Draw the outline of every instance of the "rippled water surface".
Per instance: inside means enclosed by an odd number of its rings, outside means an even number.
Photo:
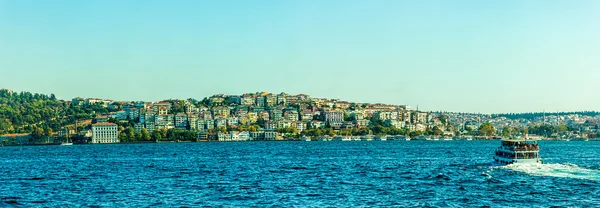
[[[356,141],[352,142],[259,142],[237,143],[181,143],[4,147],[0,147],[0,206],[45,207],[68,207],[77,206],[110,207],[122,206],[126,207],[219,206],[238,207],[242,206],[323,207],[370,207],[377,206],[462,207],[466,206],[515,207],[529,206],[534,207],[565,206],[600,207],[600,142],[583,142],[541,141],[543,165],[525,165],[491,166],[492,156],[499,141]]]

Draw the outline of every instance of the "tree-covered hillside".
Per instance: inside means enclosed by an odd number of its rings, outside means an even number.
[[[84,119],[91,118],[94,113],[100,113],[107,112],[107,109],[99,105],[85,106],[69,106],[68,102],[56,99],[54,94],[49,95],[26,92],[17,93],[4,89],[0,89],[0,134],[13,133],[30,133],[43,130],[46,135],[58,130],[65,125],[74,123],[76,119]]]

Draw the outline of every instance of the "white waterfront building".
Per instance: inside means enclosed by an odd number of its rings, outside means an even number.
[[[117,143],[119,142],[118,135],[118,128],[116,124],[112,123],[97,123],[92,125],[92,139],[91,143]]]

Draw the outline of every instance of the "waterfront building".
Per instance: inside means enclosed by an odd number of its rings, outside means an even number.
[[[97,123],[92,125],[92,142],[90,143],[117,143],[119,142],[118,135],[117,125],[113,123]]]
[[[224,133],[220,132],[218,132],[217,135],[217,140],[220,141],[229,141],[230,139],[230,138],[229,134]]]
[[[255,132],[249,132],[249,140],[255,141],[259,141],[264,140],[264,131],[257,131]]]
[[[249,132],[246,131],[238,132],[233,131],[229,133],[230,139],[230,141],[249,141]]]
[[[264,140],[275,140],[277,138],[278,134],[277,132],[273,131],[266,131],[268,132],[264,132]]]
[[[31,142],[33,139],[32,135],[30,134],[6,134],[0,136],[0,144],[23,145],[31,144]],[[49,139],[51,138],[49,137],[44,137]]]
[[[72,129],[63,128],[57,132],[59,137],[67,137],[76,133],[76,131]]]

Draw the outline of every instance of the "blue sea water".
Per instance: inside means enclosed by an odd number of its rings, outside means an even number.
[[[565,141],[540,141],[541,152],[545,165],[491,166],[493,151],[499,146],[499,141],[354,141],[350,142],[256,142],[234,143],[168,143],[97,145],[0,147],[0,206],[33,207],[212,207],[216,206],[233,207],[379,207],[383,206],[402,207],[548,207],[553,206],[600,207],[600,142]]]

